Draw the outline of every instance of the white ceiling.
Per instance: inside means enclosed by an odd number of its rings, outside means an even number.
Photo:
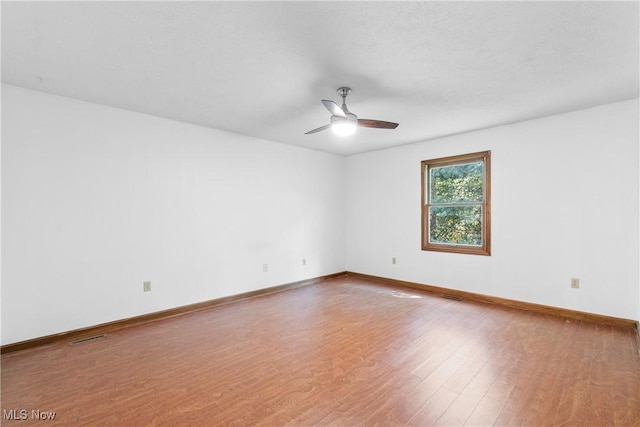
[[[639,2],[139,2],[2,2],[2,81],[9,84],[285,143],[345,155],[368,151],[635,98],[639,91]],[[304,132],[328,123],[329,114],[320,103],[321,98],[340,101],[335,89],[346,84],[353,90],[347,101],[350,110],[363,118],[400,122],[397,130],[361,129],[352,137],[340,138],[327,131],[305,136]]]

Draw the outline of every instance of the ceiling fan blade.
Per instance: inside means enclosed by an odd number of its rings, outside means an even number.
[[[337,105],[334,101],[328,100],[322,100],[321,102],[330,113],[335,116],[342,117],[346,117],[345,113],[340,106]]]
[[[398,123],[377,120],[365,119],[358,119],[358,126],[362,127],[373,128],[390,129],[394,129],[398,127]]]
[[[326,129],[330,127],[331,125],[332,124],[329,124],[322,126],[318,128],[311,130],[305,133],[305,135],[310,134],[316,133]]]

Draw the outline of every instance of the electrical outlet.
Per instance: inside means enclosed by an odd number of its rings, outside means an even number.
[[[263,264],[263,272],[266,272],[264,273],[268,272],[268,264]]]
[[[392,257],[392,264],[394,264],[395,266],[396,262],[396,257]]]
[[[571,278],[571,288],[578,289],[580,287],[579,278]]]
[[[150,292],[151,290],[151,282],[149,281],[144,281],[143,284],[143,292]]]
[[[302,264],[304,267],[307,263],[306,258],[303,258],[302,260]]]

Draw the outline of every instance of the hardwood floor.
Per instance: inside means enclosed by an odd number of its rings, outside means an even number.
[[[571,320],[475,302],[448,300],[419,290],[394,288],[346,275],[323,283],[232,303],[176,317],[108,333],[107,337],[72,346],[62,343],[2,355],[2,425],[137,426],[211,426],[224,425],[297,426],[354,425],[478,426],[489,425],[640,426],[640,359],[636,332],[626,328]],[[32,411],[55,412],[55,420],[36,420]]]

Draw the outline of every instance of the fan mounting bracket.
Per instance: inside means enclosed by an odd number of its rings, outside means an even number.
[[[344,99],[347,95],[348,96],[351,91],[352,90],[348,87],[341,87],[337,89],[337,93]]]

